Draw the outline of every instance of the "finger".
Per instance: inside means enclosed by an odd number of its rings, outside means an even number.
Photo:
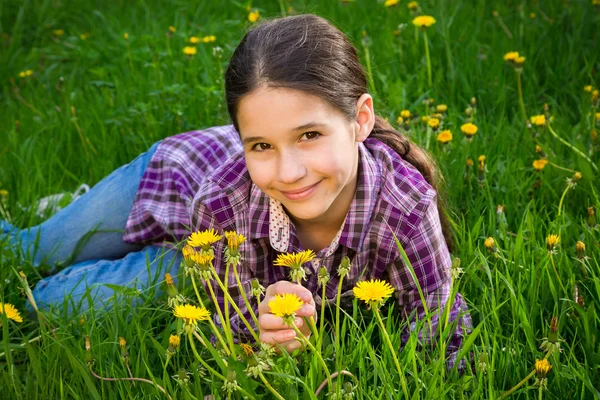
[[[315,306],[312,304],[304,304],[296,313],[297,316],[304,317],[304,316],[309,317],[315,315],[316,311]]]
[[[273,296],[288,293],[295,294],[304,302],[309,303],[313,300],[312,293],[307,289],[299,284],[287,281],[277,281],[273,286]]]
[[[287,342],[291,341],[296,336],[296,332],[293,330],[276,330],[272,331],[261,331],[259,338],[261,342],[267,343],[273,345],[281,344]]]
[[[284,323],[282,318],[269,313],[265,314],[261,314],[258,319],[261,331],[266,330],[274,330],[289,329],[289,327]],[[301,327],[304,323],[303,319],[298,317],[294,319],[297,327]]]

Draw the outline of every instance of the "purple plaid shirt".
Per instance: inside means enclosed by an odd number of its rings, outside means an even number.
[[[231,125],[174,135],[161,142],[143,177],[127,224],[124,238],[125,242],[153,244],[170,240],[180,241],[193,231],[215,228],[220,231],[234,230],[248,238],[239,248],[243,259],[239,269],[243,288],[248,294],[252,278],[257,278],[265,287],[280,280],[288,280],[286,268],[272,266],[280,251],[295,252],[303,250],[296,235],[294,224],[285,218],[286,229],[278,229],[279,235],[270,234],[274,227],[269,215],[273,209],[281,209],[280,203],[269,198],[250,179],[238,133]],[[424,311],[417,287],[397,248],[393,233],[399,239],[411,263],[429,310],[441,310],[451,295],[450,255],[442,233],[436,202],[436,192],[415,168],[389,147],[376,139],[369,138],[358,146],[360,157],[357,189],[344,223],[331,245],[318,252],[315,261],[306,265],[308,276],[303,285],[311,291],[317,303],[321,301],[317,278],[319,265],[326,267],[331,276],[326,292],[327,302],[336,298],[338,281],[337,268],[345,255],[351,259],[351,268],[343,283],[342,298],[349,300],[352,296],[352,287],[362,279],[385,279],[395,288],[397,302],[406,316],[416,311],[421,318]],[[449,320],[458,322],[448,348],[449,352],[456,352],[463,335],[472,325],[463,297],[458,293],[452,303]],[[248,321],[252,321],[233,276],[226,277],[222,258],[225,240],[216,244],[214,264],[222,280],[228,284],[229,291]],[[231,322],[233,331],[247,335],[248,331],[234,312]],[[440,316],[438,311],[432,318],[434,333]],[[220,308],[224,307],[223,293],[217,289]]]

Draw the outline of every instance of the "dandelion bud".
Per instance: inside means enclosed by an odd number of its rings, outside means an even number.
[[[121,355],[121,357],[125,364],[127,365],[129,361],[129,354],[126,347],[126,340],[122,337],[119,338],[119,343]]]
[[[178,372],[177,377],[179,381],[180,382],[185,385],[189,383],[189,377],[187,372],[184,368],[180,368]]]
[[[179,294],[177,288],[175,287],[173,279],[169,273],[165,273],[165,282],[167,286],[167,292],[170,298],[171,297],[175,297]]]
[[[480,353],[479,358],[477,365],[477,369],[483,374],[487,373],[487,369],[488,357],[487,353],[483,352],[484,353]]]
[[[470,100],[470,105],[473,107],[475,107],[477,103],[477,101],[475,97],[472,97]]]
[[[346,276],[349,273],[350,269],[350,259],[346,256],[344,256],[338,268],[338,275],[342,278]]]
[[[577,258],[581,260],[583,260],[585,257],[585,252],[586,248],[585,247],[585,243],[581,241],[578,241],[576,244],[576,248]]]
[[[581,172],[577,171],[578,172],[575,172],[572,178],[572,181],[575,182],[576,182],[582,178],[582,176]]]
[[[330,276],[326,268],[327,267],[322,266],[319,268],[318,275],[318,285],[324,287],[322,286],[326,286],[330,279]]]
[[[537,145],[536,144],[535,150],[538,155],[543,159],[545,159],[547,156],[545,152],[544,151],[541,146]]]
[[[598,139],[598,133],[594,128],[591,132],[591,138],[593,142],[596,142]]]
[[[453,280],[457,280],[464,271],[461,267],[460,268],[461,262],[460,258],[456,257],[452,258],[452,263],[450,273],[452,277]]]
[[[167,352],[167,357],[171,357],[172,356],[176,353],[179,348],[180,344],[180,337],[177,335],[170,335],[169,340],[169,342]]]
[[[93,357],[91,351],[91,347],[90,340],[88,335],[86,335],[85,338],[85,360],[88,365],[88,367],[91,367],[94,363]]]
[[[225,381],[222,387],[223,390],[227,392],[229,396],[237,390],[238,385],[236,379],[236,372],[233,370],[229,370]]]
[[[265,293],[265,288],[261,285],[257,278],[253,279],[252,278],[250,292],[252,296],[260,300],[260,296]]]
[[[466,161],[466,166],[470,168],[471,166],[472,168],[474,164],[473,159],[469,158]]]
[[[592,227],[592,228],[596,227],[597,223],[596,222],[595,212],[593,207],[588,207],[587,212],[588,210],[588,215],[587,220],[588,226]]]
[[[470,117],[473,111],[473,110],[470,106],[466,108],[465,111],[466,116]]]

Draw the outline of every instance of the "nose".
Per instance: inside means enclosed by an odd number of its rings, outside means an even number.
[[[301,157],[297,154],[287,153],[288,154],[283,154],[278,163],[278,179],[281,183],[288,184],[293,184],[297,182],[303,178],[306,174],[306,169],[303,161]]]

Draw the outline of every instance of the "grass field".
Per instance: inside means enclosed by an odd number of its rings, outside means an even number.
[[[583,399],[600,398],[600,229],[594,214],[600,211],[599,165],[600,1],[420,1],[417,10],[410,10],[405,0],[390,8],[381,1],[196,1],[23,1],[0,1],[0,201],[3,218],[22,228],[42,222],[30,206],[46,195],[75,190],[82,182],[92,185],[163,137],[186,131],[228,123],[222,77],[229,57],[249,24],[249,12],[258,11],[260,19],[310,11],[329,19],[352,39],[370,76],[370,89],[378,112],[432,152],[445,173],[456,237],[454,256],[462,261],[453,285],[468,301],[475,328],[460,353],[471,367],[463,374],[445,368],[444,345],[447,331],[435,336],[435,348],[417,350],[415,334],[401,351],[391,352],[382,333],[388,332],[394,348],[399,349],[400,331],[406,323],[395,319],[392,307],[383,310],[384,332],[373,314],[360,304],[342,314],[340,346],[335,347],[333,318],[328,320],[320,353],[331,372],[343,369],[352,373],[336,391],[325,388],[318,398],[379,399],[412,398],[514,398]],[[4,251],[0,260],[0,302],[13,304],[23,314],[23,323],[1,318],[0,399],[68,398],[167,398],[155,385],[160,385],[174,398],[227,397],[223,379],[235,377],[238,385],[255,399],[274,396],[261,380],[246,376],[246,357],[226,359],[197,345],[201,359],[220,374],[205,370],[184,336],[176,354],[165,364],[169,337],[179,326],[166,304],[167,294],[154,295],[163,285],[140,294],[123,289],[109,312],[27,314],[19,270],[33,287],[48,271]],[[263,376],[282,397],[310,399],[326,376],[312,350],[295,357],[279,357]],[[542,388],[534,370],[536,361],[546,358],[552,367]],[[411,23],[420,14],[433,16],[438,22],[423,32]],[[138,377],[149,382],[101,381],[90,372],[89,356],[95,359],[91,368],[99,376],[117,378]],[[554,342],[557,334],[561,352],[541,349],[545,337]],[[440,104],[446,105],[439,128],[430,120]],[[460,130],[470,121],[479,128],[470,140]],[[453,140],[442,145],[436,135],[450,129]],[[504,60],[506,54],[514,51],[526,59]],[[195,298],[189,279],[182,293]],[[548,235],[559,235],[558,245],[547,244]],[[184,55],[186,45],[196,48],[196,55]],[[400,120],[402,110],[408,110],[413,117]],[[557,333],[549,328],[555,317]],[[132,309],[133,296],[141,303]],[[86,334],[92,350],[86,352]],[[397,353],[401,373],[393,360]],[[192,35],[201,43],[190,44]]]

